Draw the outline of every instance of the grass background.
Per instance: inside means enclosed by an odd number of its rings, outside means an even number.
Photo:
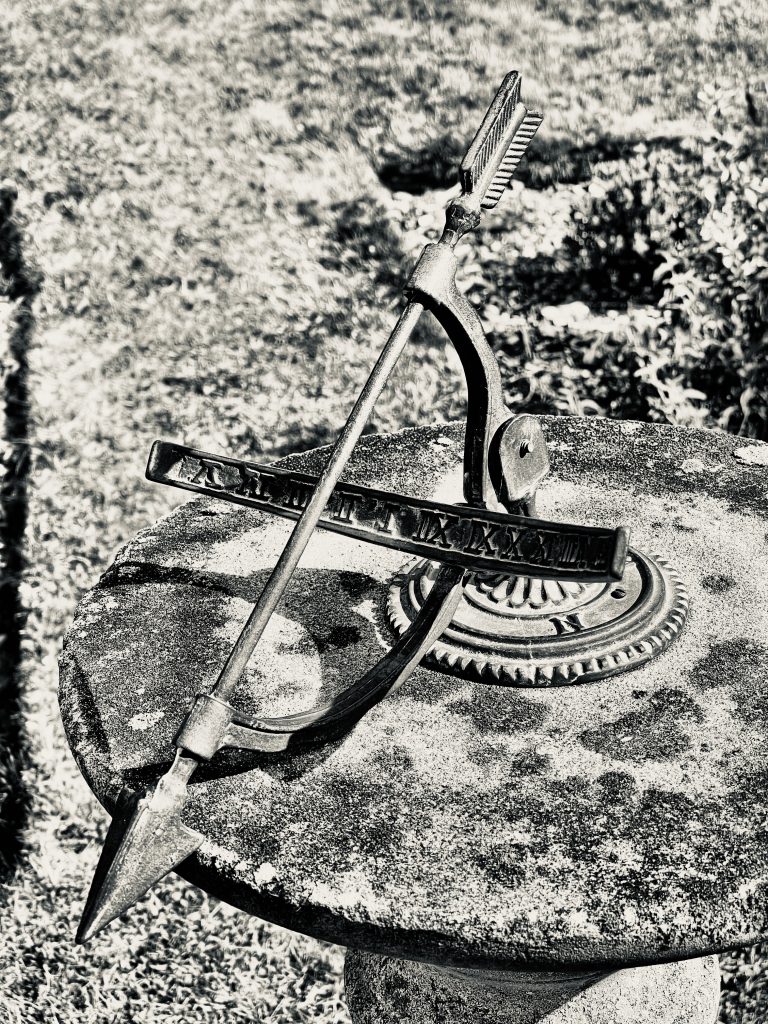
[[[29,0],[0,6],[0,174],[16,184],[0,192],[0,334],[4,372],[13,389],[5,410],[7,497],[22,479],[27,508],[23,573],[10,568],[25,615],[3,684],[6,713],[3,791],[8,866],[0,897],[0,1016],[9,1022],[346,1021],[340,978],[342,951],[243,917],[175,879],[166,880],[122,923],[82,950],[71,941],[106,823],[68,754],[56,707],[57,654],[76,603],[126,539],[172,507],[179,497],[142,481],[146,452],[156,435],[267,459],[332,439],[394,320],[399,285],[424,242],[434,237],[455,167],[501,77],[512,66],[524,72],[524,99],[543,108],[547,118],[521,184],[462,251],[461,285],[483,304],[484,321],[497,345],[516,330],[520,281],[529,289],[525,314],[545,326],[575,313],[555,287],[537,299],[536,259],[560,252],[578,206],[603,161],[622,159],[639,140],[695,139],[707,130],[705,112],[716,80],[740,91],[764,58],[767,16],[757,4],[673,0],[488,3],[372,2],[58,2]],[[371,429],[385,430],[462,415],[463,387],[458,364],[437,331],[426,324],[404,358],[376,411]],[[723,1021],[763,1021],[761,951],[724,959]],[[505,365],[511,395],[523,393],[532,374],[522,359]],[[509,283],[524,264],[532,273]]]

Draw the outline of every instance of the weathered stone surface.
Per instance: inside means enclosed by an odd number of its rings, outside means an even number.
[[[348,951],[345,966],[345,990],[353,1024],[560,1024],[713,1024],[717,1015],[720,978],[716,956],[605,973],[590,974],[519,971],[512,972],[466,971],[353,951]]]
[[[632,673],[568,688],[518,690],[464,681],[423,668],[340,741],[303,755],[224,755],[192,786],[187,821],[209,838],[184,875],[237,905],[293,928],[362,949],[462,965],[501,966],[652,962],[747,944],[768,930],[768,777],[763,763],[768,737],[768,468],[740,463],[732,454],[740,441],[723,434],[599,420],[545,420],[554,469],[538,501],[542,517],[633,527],[633,545],[671,560],[691,591],[692,607],[684,632],[664,655]],[[94,791],[108,806],[122,782],[136,784],[170,758],[172,738],[195,693],[210,687],[291,527],[283,521],[204,500],[191,502],[136,538],[81,606],[62,659],[62,709],[72,748]],[[255,655],[238,699],[252,710],[272,715],[308,707],[355,679],[379,656],[389,637],[383,612],[387,583],[402,560],[394,553],[318,531],[284,603]],[[445,500],[460,500],[461,428],[452,425],[364,439],[349,472],[350,480]],[[317,471],[321,452],[289,459],[296,468]]]

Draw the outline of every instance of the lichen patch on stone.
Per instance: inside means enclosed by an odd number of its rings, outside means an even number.
[[[134,715],[128,720],[128,727],[135,731],[143,731],[148,729],[159,722],[165,715],[165,711],[159,710],[152,712],[145,712]]]
[[[754,444],[736,449],[733,453],[735,459],[745,465],[754,466],[768,467],[768,444]]]

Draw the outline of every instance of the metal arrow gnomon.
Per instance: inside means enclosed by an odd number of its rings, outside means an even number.
[[[475,311],[455,287],[455,245],[501,198],[542,119],[520,101],[520,76],[514,71],[506,76],[460,166],[461,194],[448,205],[442,238],[425,248],[405,289],[408,301],[317,478],[160,442],[153,448],[147,473],[153,479],[297,519],[296,525],[209,694],[199,695],[176,736],[176,755],[167,773],[141,793],[126,793],[115,811],[78,931],[78,942],[88,939],[134,904],[151,886],[198,849],[205,837],[183,824],[188,782],[199,765],[227,747],[277,752],[299,744],[323,742],[349,729],[367,710],[403,683],[451,622],[467,579],[482,568],[556,579],[621,579],[627,552],[627,531],[544,522],[534,518],[534,490],[549,468],[546,447],[538,422],[529,416],[511,417],[504,406],[499,371]],[[329,705],[281,718],[262,719],[236,712],[229,701],[317,525],[429,558],[440,565],[428,596],[411,625],[377,664]],[[424,309],[437,317],[459,354],[468,388],[462,505],[447,505],[338,482],[377,400]]]

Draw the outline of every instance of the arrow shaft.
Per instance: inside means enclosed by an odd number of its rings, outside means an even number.
[[[411,301],[405,307],[340,432],[314,490],[224,665],[212,693],[223,700],[227,700],[235,688],[272,614],[287,586],[380,395],[415,327],[424,307],[417,301]]]

